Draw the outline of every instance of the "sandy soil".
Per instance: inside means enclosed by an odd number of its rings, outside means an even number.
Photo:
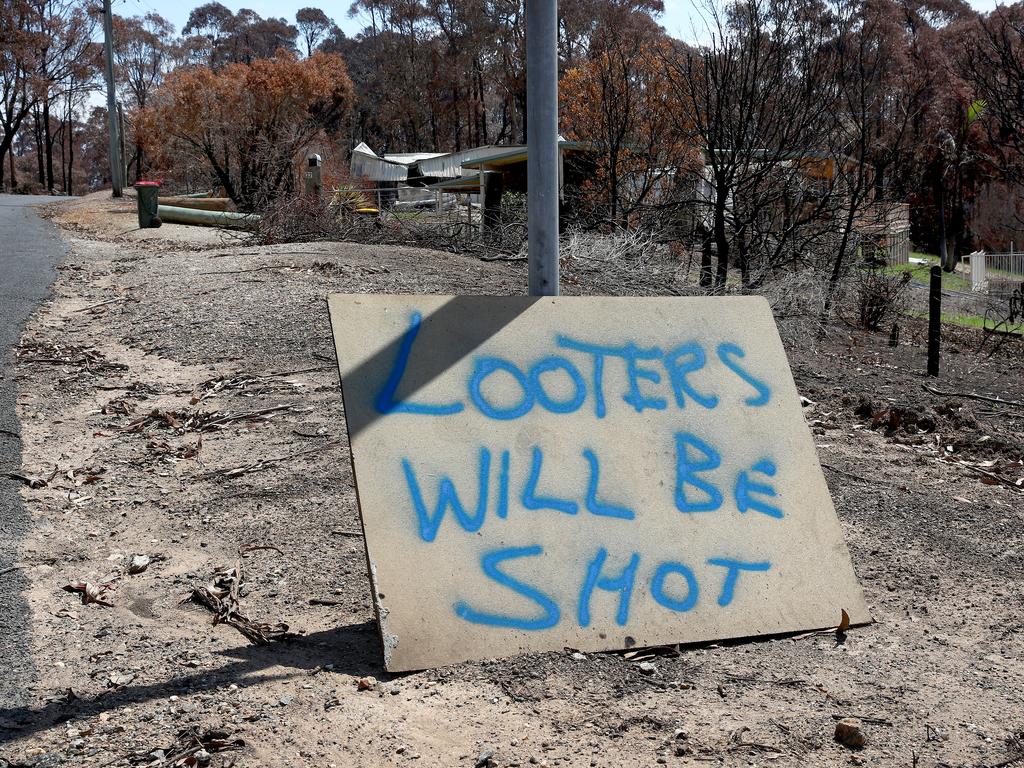
[[[30,323],[18,354],[25,474],[47,485],[23,490],[35,524],[20,556],[30,580],[37,676],[29,708],[0,710],[0,765],[167,765],[199,735],[207,749],[184,764],[255,766],[551,766],[750,765],[1005,766],[1024,761],[1024,495],[1019,486],[1024,408],[925,392],[922,326],[907,326],[900,346],[838,328],[826,341],[787,331],[791,361],[826,471],[856,569],[877,622],[838,638],[832,634],[622,654],[551,653],[394,676],[383,673],[370,600],[324,296],[333,291],[514,293],[526,282],[523,264],[489,263],[421,250],[333,244],[198,250],[169,241],[157,249],[123,239],[105,242],[109,216],[89,231],[66,206],[58,216],[73,247],[50,300]],[[941,390],[1024,399],[1019,342],[1009,342],[991,359],[976,353],[977,337],[964,332],[947,341]],[[216,571],[239,560],[244,573],[242,607],[255,622],[286,622],[296,638],[257,646],[230,625],[212,626],[208,609],[184,600]],[[860,717],[868,745],[852,751],[832,740],[837,719]],[[106,608],[61,589],[70,581],[111,582]],[[152,560],[143,573],[128,573],[134,554]]]

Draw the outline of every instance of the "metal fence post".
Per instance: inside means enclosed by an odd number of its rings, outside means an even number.
[[[928,338],[928,350],[927,375],[938,378],[939,372],[941,321],[941,292],[942,268],[938,266],[932,266],[930,272],[929,309]]]
[[[527,96],[527,146],[528,241],[529,294],[534,295],[559,295],[558,231],[559,213],[558,180],[558,159],[557,0],[526,0]]]

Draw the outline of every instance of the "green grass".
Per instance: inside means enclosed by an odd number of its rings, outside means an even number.
[[[941,323],[948,324],[979,330],[992,329],[996,326],[990,319],[987,323],[982,316],[976,315],[948,314],[941,313]],[[927,320],[929,312],[918,310],[905,310],[906,315]],[[999,330],[1019,333],[1024,331],[1024,324],[1015,326],[1002,326]]]
[[[927,260],[928,264],[915,264],[911,263],[889,266],[884,269],[886,274],[898,274],[902,272],[909,272],[913,279],[925,284],[929,283],[931,266],[939,266],[939,258],[935,255],[918,252],[911,252],[909,257]],[[963,292],[971,292],[970,278],[956,272],[950,273],[942,272],[942,289]]]

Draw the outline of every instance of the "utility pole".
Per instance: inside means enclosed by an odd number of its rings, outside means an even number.
[[[527,95],[528,205],[528,252],[529,294],[537,296],[555,296],[559,294],[559,263],[558,256],[559,210],[558,85],[557,35],[558,23],[557,0],[526,0]]]
[[[109,157],[110,173],[113,190],[113,197],[118,198],[122,196],[122,185],[123,167],[120,155],[120,146],[118,126],[118,115],[114,85],[113,66],[113,49],[112,14],[111,0],[103,0],[104,20],[104,46],[106,63],[105,72],[107,92],[107,102],[109,133]]]

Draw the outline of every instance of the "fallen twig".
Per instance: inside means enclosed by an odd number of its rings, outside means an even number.
[[[229,478],[235,478],[246,474],[271,468],[283,462],[319,451],[340,444],[340,439],[331,442],[322,444],[309,449],[291,454],[263,459],[244,465],[213,471],[211,475]]]
[[[135,756],[130,761],[136,764],[148,760],[147,766],[195,766],[209,764],[209,754],[241,749],[246,745],[243,739],[231,739],[228,731],[218,730],[208,730],[202,733],[191,727],[178,732],[174,743],[170,747],[157,749]],[[198,760],[199,752],[206,753],[205,762]],[[112,765],[124,759],[120,758],[104,765]]]
[[[116,297],[103,301],[75,310],[75,312],[83,312],[113,303],[131,300],[132,297],[128,296],[121,297]]]
[[[19,481],[26,485],[31,489],[39,489],[47,486],[48,481],[40,477],[32,477],[16,472],[7,472],[3,475],[11,479]]]
[[[886,719],[868,715],[856,714],[834,714],[831,716],[836,720],[841,720],[850,717],[858,719],[867,724],[887,726],[892,726],[892,722]]]
[[[1016,482],[1007,478],[972,465],[963,465],[968,472],[980,477],[991,479],[994,482],[1005,486],[1019,492],[1024,492],[1024,488]]]
[[[248,269],[220,271],[200,272],[195,274],[200,275],[220,275],[239,274],[256,272],[271,269],[276,269],[291,268],[291,265],[266,265],[264,266]]]
[[[973,393],[943,391],[922,383],[922,387],[927,391],[938,396],[951,397],[959,397],[1011,406],[1024,408],[1024,401],[1005,400],[1001,398]]]

